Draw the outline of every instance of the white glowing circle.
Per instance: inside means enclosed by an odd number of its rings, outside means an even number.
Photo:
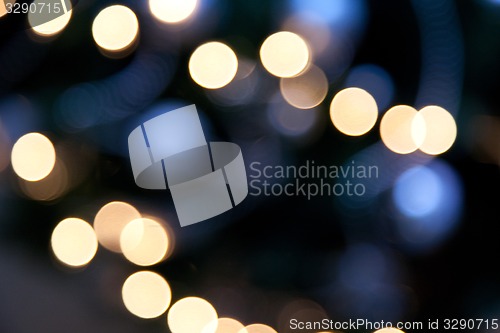
[[[216,325],[217,327],[215,333],[248,333],[245,328],[243,324],[236,320],[231,318],[219,318],[216,322],[208,324],[204,330],[203,329],[202,333],[207,333],[211,331],[213,326]]]
[[[374,332],[375,333],[405,333],[404,331],[391,327],[386,328],[380,329]]]
[[[102,10],[95,18],[92,27],[92,32],[94,40],[98,46],[105,50],[114,52],[126,49],[131,46],[138,36],[139,28],[139,24],[135,13],[127,7],[120,5],[113,5]]]
[[[330,106],[330,117],[333,124],[339,131],[347,135],[354,136],[359,136],[364,134],[371,130],[377,121],[378,115],[378,108],[375,99],[366,91],[362,89],[351,87],[342,90],[335,95]]]
[[[238,65],[238,60],[233,50],[225,44],[220,42],[208,42],[198,47],[191,56],[189,62],[189,71],[192,78],[196,83],[205,88],[212,89],[217,89],[225,86],[231,82],[237,73]]]
[[[425,132],[425,124],[422,123],[422,118],[418,117],[418,112],[410,106],[404,105],[397,105],[390,109],[383,115],[380,126],[380,133],[383,143],[391,150],[399,154],[408,154],[418,149],[422,140],[426,136]]]
[[[128,223],[122,230],[120,238],[120,246],[124,256],[131,262],[140,266],[148,266],[156,264],[165,259],[169,248],[169,240],[168,235],[164,227],[156,221],[148,218],[139,218]]]
[[[114,252],[121,253],[120,242],[121,234],[125,226],[132,221],[141,218],[141,215],[135,207],[126,202],[114,201],[103,206],[96,215],[93,225],[100,243],[106,248]]]
[[[86,265],[92,260],[96,253],[98,248],[97,238],[93,229],[92,226],[82,219],[74,218],[67,218],[58,224],[53,231],[51,238],[51,245],[53,252],[58,260],[67,265],[77,267]]]
[[[66,27],[70,20],[72,16],[72,10],[70,1],[65,1],[64,4],[70,6],[67,8],[65,13],[49,21],[39,25],[35,25],[37,20],[37,15],[42,15],[37,11],[29,11],[28,16],[28,22],[32,28],[33,32],[41,36],[52,36],[59,33]],[[34,3],[44,2],[39,0],[38,0]],[[40,6],[40,4],[37,5]]]
[[[165,279],[158,274],[150,271],[140,271],[129,276],[122,286],[122,297],[125,307],[133,314],[141,318],[149,319],[158,317],[166,311],[170,305],[171,301],[171,288]]]
[[[154,17],[163,22],[168,23],[178,23],[183,21],[190,17],[196,9],[198,1],[196,0],[149,0],[149,8]]]
[[[303,73],[297,76],[290,78],[281,78],[280,83],[280,89],[284,99],[291,105],[300,109],[310,109],[320,104],[326,96],[328,91],[328,81],[326,76],[322,70],[316,66],[312,65]]]
[[[419,111],[419,115],[422,117],[425,124],[425,136],[423,142],[419,145],[419,149],[425,153],[432,155],[436,155],[441,154],[449,150],[455,141],[457,134],[457,128],[456,123],[452,115],[446,110],[438,106],[427,106]]]
[[[17,140],[12,149],[11,158],[12,166],[15,172],[19,177],[29,181],[38,181],[48,176],[53,169],[56,161],[56,153],[52,142],[45,136],[39,133],[28,133]]]
[[[244,327],[245,331],[241,331],[237,333],[247,333],[245,332],[252,333],[276,333],[278,332],[271,327],[267,325],[261,324],[254,324]]]
[[[262,64],[269,73],[279,77],[292,77],[297,75],[304,71],[308,65],[310,60],[310,54],[308,45],[302,37],[294,33],[286,31],[282,31],[271,35],[265,40],[260,49],[260,56]]]
[[[218,316],[216,311],[212,305],[207,301],[201,298],[195,297],[188,297],[180,300],[171,306],[167,316],[167,322],[172,333],[215,333],[217,329],[217,322]]]

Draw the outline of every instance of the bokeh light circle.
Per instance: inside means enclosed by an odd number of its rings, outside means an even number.
[[[393,327],[386,327],[388,328],[383,328],[376,331],[373,333],[405,333],[404,331],[397,329]]]
[[[434,171],[424,166],[412,168],[408,170],[399,177],[396,183],[393,193],[394,201],[398,209],[405,215],[411,217],[418,217],[425,216],[436,209],[436,206],[440,203],[440,199],[443,194],[443,186],[441,181]]]
[[[102,10],[95,18],[92,27],[92,35],[97,45],[104,50],[114,52],[121,51],[131,46],[138,36],[139,28],[139,24],[136,16],[134,12],[126,6],[118,5],[113,5]]]
[[[305,70],[310,60],[310,53],[308,45],[302,37],[294,33],[286,31],[282,31],[273,34],[264,41],[260,49],[260,56],[262,64],[269,73],[279,77],[293,77]]]
[[[330,106],[330,117],[333,124],[339,131],[347,135],[354,136],[359,136],[364,134],[371,130],[377,121],[378,113],[378,108],[375,100],[369,93],[364,90],[359,88],[352,87],[339,91],[334,97]]]
[[[72,16],[72,12],[71,8],[67,8],[68,10],[67,12],[49,21],[42,24],[35,25],[34,21],[36,20],[35,15],[37,15],[37,12],[34,13],[30,11],[28,14],[28,21],[34,33],[41,36],[47,37],[55,35],[63,31],[70,21]],[[71,4],[71,2],[67,0],[66,4]]]
[[[53,170],[56,160],[56,154],[55,149],[51,141],[45,136],[39,133],[28,133],[19,138],[12,148],[11,159],[12,166],[16,174],[23,179],[30,181],[37,181],[46,177]]]
[[[179,23],[186,20],[192,15],[196,8],[199,0],[149,0],[149,8],[154,17],[159,20],[166,23]]]
[[[90,224],[83,220],[78,218],[67,218],[60,222],[53,231],[51,238],[51,245],[53,252],[58,260],[67,265],[77,267],[86,265],[92,260],[96,253],[98,248],[98,243],[94,230]]]
[[[276,333],[278,332],[271,327],[267,325],[261,324],[251,324],[253,325],[246,326],[244,330],[239,332],[240,333],[248,332],[249,333]]]
[[[208,42],[198,47],[191,56],[189,62],[189,71],[192,78],[196,83],[205,88],[210,89],[217,89],[225,86],[233,80],[237,72],[238,66],[238,60],[233,50],[225,44],[220,42]]]
[[[123,229],[120,236],[120,246],[124,256],[133,263],[140,266],[148,266],[156,264],[165,259],[169,248],[169,237],[164,227],[156,221],[148,218],[139,218],[128,223]]]
[[[188,297],[180,300],[171,306],[167,316],[167,321],[169,329],[174,333],[215,333],[217,329],[217,322],[218,316],[216,311],[212,305],[207,301],[201,298],[195,297]]]
[[[134,220],[141,218],[141,215],[137,209],[129,203],[117,201],[113,201],[103,206],[96,215],[93,225],[99,241],[99,243],[109,250],[120,253],[121,252],[120,243],[120,237],[124,227],[129,223]]]
[[[432,155],[442,154],[451,148],[457,136],[457,128],[456,123],[452,115],[448,111],[441,107],[432,105],[425,107],[419,111],[419,114],[425,123],[425,136],[422,143],[420,144],[419,149],[425,153]]]
[[[316,66],[312,65],[303,73],[297,76],[290,78],[282,78],[280,81],[280,89],[284,99],[291,105],[300,109],[310,109],[320,104],[326,96],[328,91],[328,79],[322,70]]]
[[[206,326],[202,332],[203,333],[207,333],[211,330],[212,330],[214,325],[218,326],[215,332],[216,333],[248,333],[245,328],[243,324],[236,320],[231,318],[220,318],[215,322],[211,323]]]
[[[425,135],[425,125],[418,113],[413,107],[405,105],[397,105],[390,109],[383,115],[380,126],[380,133],[382,141],[388,149],[399,154],[407,154],[413,152],[418,149]]]
[[[125,307],[133,314],[141,318],[149,319],[158,317],[164,313],[170,305],[172,296],[170,286],[164,278],[158,274],[150,271],[140,271],[129,276],[124,283],[122,289],[122,296]]]

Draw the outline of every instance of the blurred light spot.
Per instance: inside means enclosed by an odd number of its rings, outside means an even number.
[[[92,27],[92,32],[94,40],[99,47],[107,51],[117,52],[122,51],[131,46],[138,36],[139,26],[137,18],[134,12],[127,7],[120,5],[113,5],[102,10],[95,18]]]
[[[262,324],[253,324],[251,325],[245,327],[245,328],[248,333],[276,333],[278,332],[269,326]]]
[[[295,13],[314,15],[329,23],[331,27],[336,28],[336,30],[348,30],[353,29],[361,23],[362,23],[366,15],[366,5],[364,1],[360,0],[337,0],[333,1],[329,0],[289,0],[291,10]]]
[[[129,276],[123,284],[122,292],[122,296],[125,306],[132,314],[145,319],[155,318],[161,315],[167,310],[170,305],[172,296],[170,286],[164,278],[158,274],[150,271],[140,271]]]
[[[393,99],[395,91],[395,87],[391,76],[380,66],[369,64],[363,64],[355,67],[351,69],[345,81],[345,86],[350,87],[358,87],[367,91],[374,97],[380,109],[386,109]]]
[[[231,318],[221,318],[217,319],[216,323],[212,323],[208,324],[206,328],[201,332],[204,333],[213,332],[213,326],[216,325],[217,327],[215,333],[248,333],[245,328],[243,324],[236,320]]]
[[[44,36],[52,36],[61,32],[67,25],[71,19],[72,15],[71,1],[66,1],[65,4],[70,6],[65,13],[49,21],[42,24],[37,25],[33,22],[37,22],[41,19],[38,16],[40,12],[35,12],[29,11],[28,16],[28,21],[33,30],[37,35]]]
[[[420,249],[424,249],[439,243],[443,239],[453,230],[459,220],[463,199],[463,193],[461,180],[453,169],[442,161],[435,159],[425,166],[417,166],[409,169],[400,175],[396,181],[392,194],[393,201],[396,208],[402,215],[395,216],[398,230],[403,240],[408,246]]]
[[[29,181],[37,181],[46,177],[52,170],[55,164],[56,159],[56,155],[54,147],[51,141],[43,135],[39,133],[28,133],[17,140],[12,149],[11,158],[12,165],[15,172],[19,177]]]
[[[52,234],[51,241],[52,250],[57,258],[59,260],[66,265],[78,267],[88,264],[96,254],[98,246],[97,238],[93,229],[86,221],[76,218],[67,218],[59,223],[55,228]]]
[[[421,143],[420,141],[425,137],[425,125],[415,109],[406,105],[397,105],[390,109],[383,115],[380,126],[380,133],[382,140],[388,149],[399,154],[407,154],[417,150]]]
[[[54,167],[47,177],[35,182],[19,179],[21,189],[23,193],[33,200],[46,201],[54,200],[60,197],[68,190],[69,182],[69,177],[66,165],[62,160],[58,158],[55,163]]]
[[[266,70],[272,74],[279,77],[292,77],[297,75],[303,71],[307,66],[310,60],[309,48],[303,38],[294,33],[286,31],[282,31],[271,35],[265,40],[260,49],[260,55],[261,61]]]
[[[303,37],[308,43],[314,56],[323,53],[327,48],[331,40],[331,33],[327,24],[322,18],[314,14],[300,12],[288,18],[283,25],[284,30],[293,32]]]
[[[120,244],[122,252],[127,259],[133,263],[142,266],[147,266],[156,264],[165,259],[168,250],[169,244],[168,236],[163,226],[154,220],[147,218],[139,218],[128,223],[123,229],[120,238]]]
[[[433,155],[441,154],[447,151],[453,144],[457,135],[457,127],[453,116],[446,110],[438,106],[426,106],[418,112],[422,116],[425,123],[425,137],[419,148],[419,149],[428,154]]]
[[[173,304],[168,313],[167,318],[168,326],[172,333],[215,333],[217,329],[217,322],[218,316],[216,311],[212,305],[207,301],[201,298],[195,297],[188,297],[180,300]]]
[[[374,332],[375,333],[405,333],[404,331],[391,327],[386,328],[380,329]]]
[[[435,210],[444,191],[443,185],[437,175],[431,170],[423,166],[413,168],[408,170],[399,177],[393,192],[395,204],[402,213],[410,217],[417,217],[424,216]]]
[[[225,44],[218,42],[209,42],[198,47],[191,56],[189,62],[189,71],[192,78],[196,83],[205,88],[212,89],[218,89],[230,83],[236,75],[238,67],[238,60],[233,50]]]
[[[303,73],[297,76],[290,78],[281,78],[280,85],[281,92],[285,100],[294,107],[301,109],[310,109],[320,104],[326,96],[328,91],[328,81],[323,71],[316,66],[312,65]]]
[[[0,0],[0,18],[6,14],[7,14],[7,11],[6,4],[9,3],[13,4],[17,1],[13,0]]]
[[[280,133],[286,136],[291,137],[301,138],[311,133],[319,123],[319,110],[315,108],[314,109],[306,110],[298,109],[275,97],[275,100],[268,104],[268,117],[272,126]]]
[[[347,88],[337,93],[333,99],[330,106],[330,118],[335,127],[341,132],[347,135],[354,136],[360,136],[370,131],[377,121],[378,113],[377,103],[369,93],[362,89],[352,87],[354,88]]]
[[[197,6],[198,0],[149,0],[149,8],[154,17],[163,22],[168,23],[179,23],[185,20],[191,16],[195,10]]]
[[[114,252],[121,253],[120,242],[120,238],[123,228],[132,221],[141,218],[141,215],[135,207],[126,202],[114,201],[103,206],[96,215],[93,225],[100,243],[106,248]]]

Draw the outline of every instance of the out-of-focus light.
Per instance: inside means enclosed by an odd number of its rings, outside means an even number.
[[[310,60],[310,54],[308,45],[302,37],[294,33],[286,31],[282,31],[273,34],[265,40],[260,49],[260,55],[261,61],[266,70],[272,74],[279,77],[292,77],[297,75],[306,69]]]
[[[68,24],[72,16],[71,1],[65,1],[66,6],[70,7],[65,9],[68,10],[63,14],[49,21],[42,24],[36,25],[36,23],[39,19],[38,15],[42,15],[37,11],[33,12],[30,10],[28,14],[28,21],[34,33],[38,35],[46,37],[55,35],[61,32]]]
[[[364,89],[372,95],[376,101],[380,109],[386,109],[393,99],[395,91],[395,85],[389,73],[379,66],[371,64],[362,64],[351,69],[345,81],[345,86],[350,87],[355,86]]]
[[[388,327],[386,328],[380,329],[374,332],[375,333],[406,333],[403,331],[392,327]]]
[[[388,149],[399,154],[407,154],[413,152],[418,149],[425,136],[425,124],[415,109],[410,106],[404,105],[397,105],[390,109],[383,115],[380,126],[380,134],[382,140]]]
[[[430,248],[437,244],[453,231],[458,222],[461,213],[463,198],[463,191],[461,181],[455,170],[442,161],[435,159],[425,166],[416,166],[409,169],[400,175],[396,181],[392,194],[394,205],[400,214],[395,217],[396,225],[403,243],[414,249],[420,250]]]
[[[437,155],[446,152],[453,144],[457,135],[457,127],[453,116],[446,110],[438,106],[427,106],[420,110],[419,113],[425,123],[425,136],[423,141],[419,147],[420,150],[431,155]]]
[[[68,190],[69,182],[69,177],[66,165],[63,161],[58,158],[55,163],[54,167],[47,177],[35,182],[19,179],[21,189],[23,193],[33,200],[46,201],[54,200],[60,197]]]
[[[158,274],[150,271],[140,271],[129,276],[123,284],[122,292],[122,296],[125,306],[132,314],[145,319],[155,318],[161,315],[167,310],[170,305],[172,296],[170,286],[164,278]]]
[[[188,297],[180,300],[171,306],[167,316],[168,328],[174,333],[215,333],[217,329],[217,322],[218,316],[216,311],[212,305],[207,301],[201,298],[195,297]]]
[[[56,158],[56,153],[52,142],[45,136],[39,133],[28,133],[17,140],[12,149],[11,158],[11,162],[14,170],[17,175],[22,178],[29,181],[37,181],[46,177],[52,170],[55,164]]]
[[[378,108],[375,100],[369,93],[362,89],[352,87],[354,88],[347,88],[337,93],[333,99],[330,106],[330,117],[333,124],[339,131],[347,135],[354,136],[360,136],[370,131],[377,121],[378,113]]]
[[[413,168],[402,174],[398,179],[393,193],[396,206],[404,215],[411,217],[419,217],[427,215],[435,209],[439,203],[439,200],[445,190],[442,183],[436,173],[424,166]]]
[[[156,264],[165,259],[168,251],[169,243],[169,239],[167,233],[162,225],[156,221],[148,218],[139,218],[128,223],[122,230],[120,238],[120,246],[124,256],[133,263],[142,266],[148,266]]]
[[[248,333],[245,328],[243,324],[236,320],[231,318],[219,318],[216,323],[217,327],[215,333]],[[210,323],[209,325],[208,323],[206,330],[205,329],[201,332],[203,333],[207,333],[211,331],[214,324]]]
[[[276,333],[278,332],[271,327],[263,324],[253,324],[245,327],[246,332],[251,333]],[[238,333],[242,333],[244,332],[240,332]]]
[[[126,202],[114,201],[103,206],[96,215],[93,226],[96,232],[98,240],[104,247],[114,252],[121,253],[120,242],[120,237],[123,230],[126,225],[134,220],[141,218],[141,215],[135,207]]]
[[[286,101],[293,106],[300,109],[310,109],[320,104],[326,96],[328,91],[328,81],[326,76],[322,70],[316,66],[312,65],[303,73],[295,77],[289,78],[282,78],[280,81],[280,89],[283,96]]]
[[[58,260],[67,265],[77,267],[86,265],[91,261],[97,252],[98,244],[96,235],[92,226],[82,219],[74,218],[67,218],[60,222],[55,228],[51,237],[51,244],[53,252]]]
[[[13,0],[0,0],[0,18],[5,15],[7,14],[7,10],[6,5],[8,3],[13,4],[17,1]]]
[[[117,52],[122,51],[131,46],[138,36],[139,26],[137,18],[134,12],[127,7],[120,5],[113,5],[102,10],[95,18],[92,27],[92,31],[93,37],[97,45],[106,51]]]
[[[186,20],[192,15],[195,10],[197,6],[198,0],[149,0],[149,8],[154,17],[163,22],[168,23],[179,23]]]
[[[361,0],[337,0],[333,1],[329,0],[289,0],[290,8],[294,13],[299,13],[309,15],[313,15],[329,23],[330,26],[340,31],[354,29],[363,22],[366,16],[366,2]]]
[[[212,89],[217,89],[223,87],[232,81],[237,72],[238,66],[238,62],[235,52],[228,46],[220,42],[209,42],[198,47],[191,56],[189,62],[189,71],[192,78],[196,83],[205,88]]]

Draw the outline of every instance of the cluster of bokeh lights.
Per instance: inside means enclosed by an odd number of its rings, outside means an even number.
[[[397,154],[408,154],[419,151],[432,156],[443,154],[453,146],[457,135],[457,125],[452,115],[440,106],[430,105],[418,110],[408,105],[394,105],[384,112],[393,91],[387,92],[384,100],[360,86],[355,86],[356,80],[367,75],[366,68],[361,68],[345,80],[354,84],[335,93],[329,105],[330,123],[345,136],[355,137],[367,134],[379,123],[379,135],[385,147]],[[166,260],[172,254],[174,238],[166,223],[155,217],[144,215],[130,203],[114,201],[102,206],[96,214],[92,224],[80,218],[69,217],[59,222],[52,232],[51,241],[52,252],[59,262],[68,267],[79,268],[89,264],[97,253],[99,245],[112,252],[120,254],[130,262],[142,268],[156,265]],[[329,38],[328,24],[339,24],[337,18],[325,14],[318,23],[322,28],[301,34],[286,30],[275,32],[264,39],[257,53],[263,69],[279,82],[279,96],[286,102],[273,109],[269,118],[286,134],[306,133],[320,119],[317,107],[325,101],[331,88],[327,71],[315,62],[316,58],[326,47],[321,40],[313,40],[311,36],[317,32]],[[140,270],[130,275],[123,283],[122,292],[123,304],[129,312],[143,319],[158,318],[167,312],[166,321],[172,333],[277,333],[272,327],[262,324],[244,325],[234,318],[219,318],[216,310],[207,300],[194,296],[181,299],[172,304],[173,292],[167,280],[158,273],[148,270]],[[449,202],[444,191],[448,180],[443,180],[443,175],[452,172],[438,165],[418,166],[403,171],[394,184],[393,201],[396,208],[412,222],[400,225],[403,235],[414,235],[412,228],[424,230],[423,239],[433,239],[448,231],[453,219],[436,211],[438,205],[456,205],[458,201]],[[34,200],[51,200],[63,191],[47,192],[48,188],[64,188],[66,170],[63,161],[57,154],[53,143],[47,136],[36,132],[25,134],[14,143],[11,152],[11,163],[14,171],[23,182],[21,188]],[[221,93],[233,83],[249,79],[257,66],[254,61],[240,57],[231,46],[220,40],[212,40],[195,47],[190,56],[187,66],[191,79],[199,86],[212,92]],[[133,10],[123,5],[113,5],[103,8],[92,21],[91,34],[98,49],[105,57],[118,58],[131,54],[140,42],[140,21]],[[176,25],[187,24],[196,13],[200,5],[197,0],[149,0],[147,4],[151,15],[159,24]],[[32,32],[42,38],[55,36],[62,32],[71,21],[73,9],[67,7],[67,12],[56,19],[36,26],[28,16]],[[439,231],[426,227],[430,220],[442,217]],[[377,79],[385,82],[390,81],[386,72],[377,68]],[[377,333],[397,333],[402,331],[387,327]],[[305,2],[296,0],[294,6],[303,6]],[[6,14],[0,6],[0,17]]]

